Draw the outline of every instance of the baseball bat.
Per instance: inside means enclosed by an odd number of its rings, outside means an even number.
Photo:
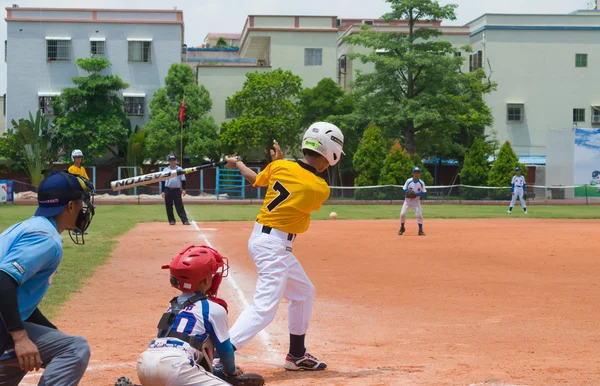
[[[121,190],[139,186],[147,185],[159,182],[185,174],[187,174],[209,168],[221,166],[226,164],[226,161],[220,161],[179,170],[165,170],[147,174],[145,175],[134,177],[113,181],[111,183],[111,187],[113,191]]]

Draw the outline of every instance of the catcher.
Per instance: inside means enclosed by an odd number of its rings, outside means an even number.
[[[401,212],[401,227],[397,235],[403,235],[405,232],[405,225],[406,215],[410,207],[413,208],[417,219],[419,229],[418,234],[420,236],[424,236],[422,211],[420,199],[426,192],[425,183],[420,179],[421,173],[421,169],[415,166],[412,170],[413,177],[407,180],[403,188],[405,193],[405,197]]]
[[[205,246],[189,246],[179,253],[169,264],[161,268],[170,270],[170,284],[183,293],[171,300],[171,305],[159,320],[157,338],[151,341],[147,350],[141,354],[137,362],[137,374],[143,386],[184,386],[191,385],[214,386],[221,385],[260,386],[264,385],[264,379],[259,374],[245,374],[235,364],[234,351],[230,342],[226,301],[216,297],[222,278],[227,276],[228,268],[227,259],[212,248]],[[117,381],[116,386],[134,386],[129,378],[123,377]],[[215,348],[220,358],[219,368],[213,371],[212,366]]]

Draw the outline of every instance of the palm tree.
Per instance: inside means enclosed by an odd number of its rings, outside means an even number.
[[[29,111],[29,119],[20,118],[18,123],[14,120],[11,121],[13,128],[9,130],[9,135],[13,135],[20,152],[23,155],[22,166],[36,190],[43,178],[43,170],[52,168],[54,163],[58,160],[59,148],[57,144],[53,143],[53,135],[49,120],[37,109],[35,119]]]

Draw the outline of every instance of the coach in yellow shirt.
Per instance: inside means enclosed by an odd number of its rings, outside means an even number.
[[[84,167],[82,166],[81,166],[83,158],[83,154],[81,150],[77,149],[72,151],[72,155],[73,165],[69,167],[68,172],[72,174],[79,175],[89,180],[89,178]]]
[[[297,235],[306,232],[309,226],[311,212],[319,210],[324,201],[329,197],[330,189],[327,183],[319,174],[338,163],[343,153],[343,134],[334,124],[318,122],[310,126],[304,135],[302,142],[303,158],[297,162],[285,160],[278,144],[274,141],[275,150],[271,150],[273,161],[258,175],[234,157],[227,157],[227,167],[236,169],[255,187],[267,187],[266,195],[249,242],[249,252],[258,269],[259,276],[252,305],[245,308],[231,329],[229,338],[236,349],[241,349],[257,334],[274,320],[281,297],[289,300],[288,326],[290,337],[289,351],[283,366],[287,370],[324,370],[328,365],[306,352],[305,335],[308,329],[313,307],[315,288],[292,251],[293,243]]]

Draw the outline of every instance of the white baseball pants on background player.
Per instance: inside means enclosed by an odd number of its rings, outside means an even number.
[[[419,198],[405,198],[401,211],[401,224],[404,224],[406,219],[406,215],[409,209],[409,208],[413,208],[417,219],[418,224],[423,224],[423,220],[422,213],[421,203]]]
[[[263,233],[261,224],[255,223],[254,229],[249,241],[248,248],[251,256],[258,269],[258,277],[252,305],[246,307],[230,330],[230,339],[235,348],[239,349],[246,345],[252,338],[270,324],[275,317],[281,298],[285,297],[289,302],[288,326],[290,334],[299,335],[305,335],[308,329],[312,312],[315,293],[315,289],[302,267],[292,252],[292,241],[287,240],[287,233],[272,229],[269,234]]]
[[[521,205],[524,210],[526,209],[526,202],[524,198],[524,189],[521,187],[515,187],[513,192],[511,201],[510,206],[510,208],[513,208],[516,202],[517,198],[518,197],[520,201]]]
[[[137,361],[137,372],[142,386],[224,386],[229,384],[197,365],[191,365],[190,359],[193,361],[193,356],[182,348],[172,347],[159,347],[155,348],[150,348],[143,352]]]

